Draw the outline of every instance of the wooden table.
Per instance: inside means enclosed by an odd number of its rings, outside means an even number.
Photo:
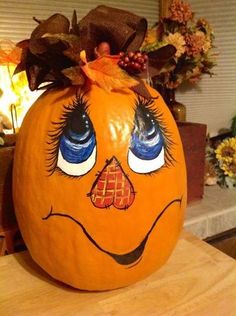
[[[183,232],[175,250],[168,261],[163,267],[146,279],[126,288],[105,292],[98,292],[94,293],[78,291],[53,280],[34,263],[27,252],[6,256],[0,258],[0,316],[28,315],[32,316],[43,315],[61,315],[66,316],[87,315],[91,316],[98,315],[130,315],[141,316],[160,315],[167,316],[171,315],[178,316],[190,315],[209,316],[236,316],[236,261],[188,233]]]

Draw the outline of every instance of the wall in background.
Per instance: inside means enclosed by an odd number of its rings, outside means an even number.
[[[213,70],[216,74],[212,79],[206,75],[198,85],[184,88],[177,92],[177,100],[183,103],[187,106],[187,120],[194,122],[207,123],[209,133],[214,136],[220,128],[229,127],[231,118],[236,114],[236,94],[235,90],[236,86],[236,29],[235,25],[236,7],[236,0],[188,0],[196,14],[197,17],[205,17],[212,25],[214,29],[216,38],[215,43],[219,52],[218,65]],[[0,38],[7,38],[16,42],[28,37],[36,25],[32,19],[33,15],[39,19],[44,19],[57,12],[62,13],[70,19],[75,8],[79,19],[98,4],[104,4],[125,9],[146,17],[151,27],[157,20],[159,15],[159,9],[158,0],[131,0],[127,1],[117,0],[84,0],[79,2],[75,0],[62,1],[56,0],[10,0],[6,1],[0,1]]]
[[[189,0],[193,11],[196,13],[196,17],[205,17],[214,29],[216,50],[219,54],[217,61],[217,66],[212,69],[216,76],[211,78],[205,75],[199,84],[195,86],[188,87],[188,89],[181,89],[177,94],[177,101],[184,103],[187,107],[187,121],[206,123],[209,131],[211,135],[216,135],[220,128],[230,127],[232,117],[236,115],[236,20],[236,0]]]

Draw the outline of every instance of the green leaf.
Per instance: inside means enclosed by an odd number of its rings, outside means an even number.
[[[236,136],[236,115],[232,120],[231,131],[232,129],[232,135],[235,136]]]

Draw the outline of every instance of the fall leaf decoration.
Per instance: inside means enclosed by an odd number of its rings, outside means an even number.
[[[81,68],[89,79],[93,82],[97,83],[100,87],[109,92],[114,89],[121,89],[127,87],[129,88],[138,84],[136,80],[130,76],[118,66],[117,61],[119,60],[119,56],[111,56],[109,55],[101,57],[91,62],[87,62],[86,55],[85,51],[81,51],[80,57],[84,64]]]
[[[85,83],[85,79],[81,71],[81,67],[79,66],[75,66],[73,67],[67,68],[63,70],[62,71],[63,75],[70,80],[72,85],[83,85]]]
[[[18,47],[16,47],[14,43],[9,40],[1,40],[0,43],[0,65],[17,64],[20,62],[21,58],[22,50]]]
[[[55,14],[42,22],[34,18],[38,25],[33,31],[30,38],[17,44],[18,49],[22,49],[21,60],[14,72],[17,73],[25,70],[27,77],[30,89],[34,90],[42,88],[48,88],[73,85],[83,86],[88,79],[95,83],[105,90],[120,89],[127,87],[146,98],[152,98],[141,79],[147,76],[148,71],[133,75],[122,69],[118,64],[119,58],[118,54],[122,51],[131,51],[138,52],[145,37],[147,26],[146,20],[129,12],[104,6],[99,6],[93,10],[78,23],[76,13],[74,10],[71,24],[63,14]],[[98,57],[96,54],[96,47],[103,42],[109,43],[111,55]],[[170,47],[165,50],[170,52],[164,58],[164,64],[174,55],[175,51],[169,49]],[[163,66],[163,62],[160,58],[158,67],[153,70],[155,74],[160,72],[159,68]],[[124,19],[120,19],[123,13]]]
[[[157,50],[151,51],[147,54],[149,59],[149,73],[151,77],[153,77],[160,74],[161,72],[165,71],[169,71],[174,67],[176,63],[172,57],[174,56],[176,52],[176,48],[172,45],[168,45],[161,47]]]
[[[77,52],[77,56],[82,49],[78,48],[79,42],[79,38],[74,34],[70,34],[69,24],[69,20],[61,14],[55,14],[45,21],[40,22],[40,23],[33,32],[30,39],[18,43],[18,46],[23,49],[22,58],[20,63],[16,68],[15,73],[25,70],[28,78],[29,86],[32,91],[38,89],[42,83],[47,83],[47,88],[55,86],[65,86],[71,84],[71,74],[68,69],[65,76],[64,70],[78,65],[78,59],[74,58]]]

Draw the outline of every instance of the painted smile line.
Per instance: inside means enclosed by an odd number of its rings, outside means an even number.
[[[102,248],[91,236],[80,222],[68,214],[60,213],[53,212],[52,206],[48,215],[41,219],[46,220],[53,216],[65,217],[71,220],[81,227],[81,228],[83,232],[91,243],[98,249],[104,253],[105,253],[114,259],[118,264],[125,265],[129,265],[135,263],[141,256],[144,250],[147,241],[151,233],[156,225],[158,221],[163,215],[165,212],[172,204],[177,203],[181,204],[182,198],[181,199],[177,199],[173,200],[165,206],[161,212],[156,218],[154,222],[151,227],[142,241],[135,249],[130,252],[123,254],[118,254],[112,253]]]

